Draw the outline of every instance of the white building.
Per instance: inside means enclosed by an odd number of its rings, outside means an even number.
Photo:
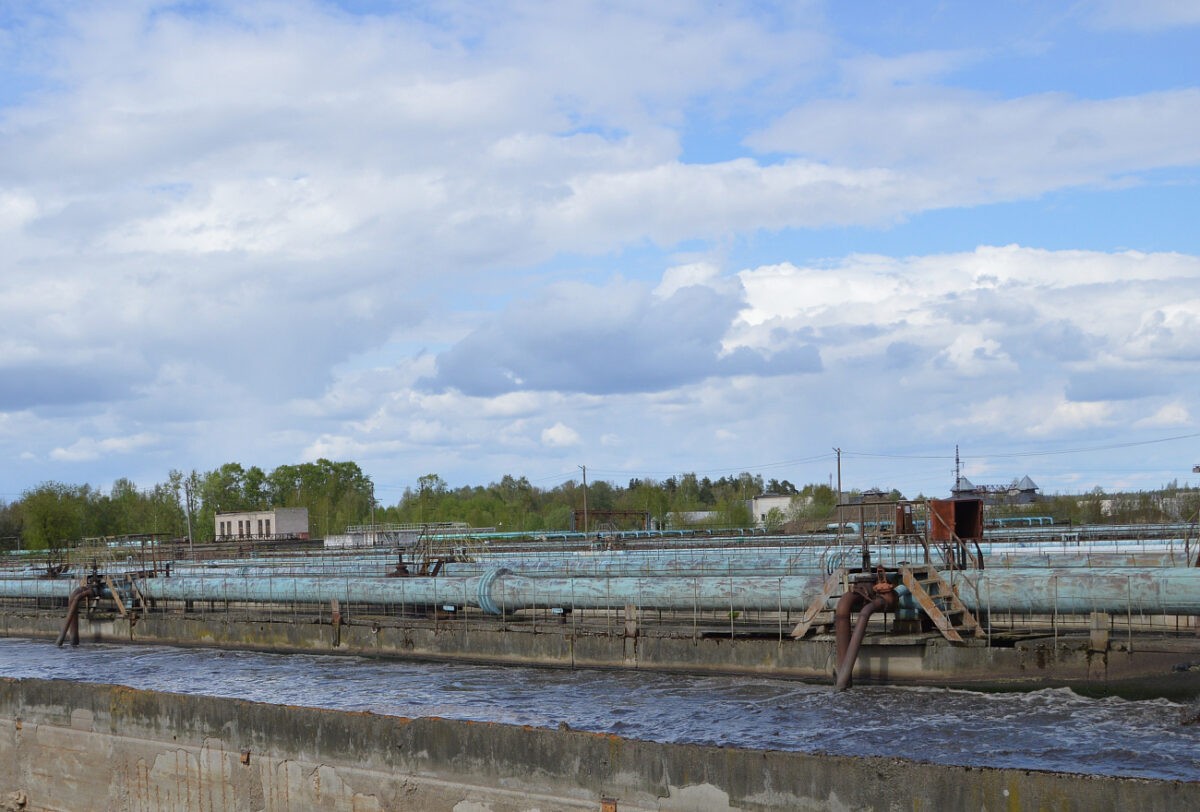
[[[766,527],[769,512],[774,509],[779,510],[783,520],[790,520],[795,509],[808,504],[811,500],[796,494],[781,495],[777,494],[762,494],[749,501],[750,510],[757,526]]]
[[[215,520],[216,537],[217,541],[245,539],[299,538],[308,539],[309,525],[307,508],[285,508],[217,514]]]

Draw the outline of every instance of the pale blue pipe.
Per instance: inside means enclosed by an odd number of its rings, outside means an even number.
[[[498,569],[479,577],[395,578],[351,578],[283,577],[260,579],[229,577],[176,576],[138,581],[139,590],[148,598],[172,600],[212,600],[242,602],[326,602],[334,598],[347,604],[394,605],[450,605],[478,607],[493,615],[533,607],[591,609],[619,608],[632,603],[645,608],[716,610],[772,609],[803,610],[823,585],[823,576],[667,578],[530,578]]]
[[[561,552],[557,551],[505,552],[478,554],[473,562],[446,563],[442,575],[465,577],[478,576],[499,566],[532,577],[625,577],[671,575],[681,577],[809,575],[858,564],[860,549],[856,544],[834,547],[746,548]],[[986,569],[1039,567],[1135,567],[1186,566],[1195,553],[1185,556],[1182,545],[1161,544],[1116,551],[1091,552],[1088,544],[1065,553],[1061,544],[1051,548],[983,544]],[[215,562],[203,565],[175,564],[176,573],[197,575],[224,573],[246,577],[301,576],[379,576],[394,568],[396,552],[363,551],[322,556],[260,560],[252,565],[241,561]],[[924,552],[920,545],[881,545],[872,549],[875,561],[891,568],[902,562],[923,563]]]
[[[310,577],[244,578],[229,576],[173,576],[140,580],[137,585],[145,597],[170,600],[221,600],[277,603],[341,601],[349,603],[381,605],[450,605],[479,607],[490,613],[536,607],[595,609],[629,605],[672,610],[799,610],[807,607],[823,586],[823,575],[766,577],[533,578],[495,569],[484,576],[464,578],[338,578]],[[962,601],[974,611],[1008,611],[1034,614],[1103,612],[1145,614],[1200,615],[1200,568],[1014,568],[990,571],[942,571],[942,577],[957,586]],[[0,579],[0,597],[67,597],[77,584],[76,580]]]

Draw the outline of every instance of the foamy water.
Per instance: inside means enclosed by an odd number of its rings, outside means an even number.
[[[946,764],[1051,770],[1200,781],[1200,725],[1186,723],[1195,710],[1169,700],[1092,699],[1063,688],[1014,693],[871,686],[836,694],[829,686],[760,678],[690,676],[621,671],[558,670],[427,663],[334,656],[272,654],[150,646],[90,644],[59,649],[47,641],[0,639],[0,676],[122,684],[138,688],[411,717],[430,716],[551,727],[564,723],[573,728],[661,742],[681,742],[834,754],[895,756]]]

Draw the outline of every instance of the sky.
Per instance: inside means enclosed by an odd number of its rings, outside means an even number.
[[[268,469],[322,458],[357,461],[386,505],[432,472],[454,487],[523,476],[542,489],[587,477],[618,483],[690,472],[715,479],[745,471],[795,483],[835,483],[838,455],[844,489],[897,488],[909,497],[947,495],[957,466],[976,484],[1004,484],[1028,474],[1045,494],[1150,489],[1200,476],[1200,204],[1200,4],[1164,0],[1045,2],[464,2],[204,2],[0,0],[0,501],[50,480],[106,488],[119,477],[150,488],[173,469],[207,471],[229,462]]]

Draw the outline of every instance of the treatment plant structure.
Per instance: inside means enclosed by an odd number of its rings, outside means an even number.
[[[841,690],[857,682],[1006,687],[1068,685],[1092,692],[1200,694],[1200,571],[1194,525],[1065,527],[1034,517],[985,530],[982,499],[958,499],[843,506],[831,533],[785,536],[685,532],[567,533],[534,539],[445,527],[355,529],[362,544],[241,539],[234,543],[190,547],[158,543],[81,545],[59,561],[25,555],[0,572],[4,635],[79,641],[121,641],[566,667],[592,667],[760,675],[832,682]]]
[[[220,528],[236,538],[213,544],[96,538],[60,551],[12,555],[0,572],[0,635],[31,656],[61,656],[78,680],[0,677],[0,809],[139,810],[542,810],[827,810],[958,809],[1167,810],[1200,807],[1200,771],[1183,763],[1177,777],[1084,774],[953,762],[927,765],[904,740],[886,755],[836,755],[635,739],[571,729],[343,711],[198,695],[172,693],[86,682],[93,645],[133,643],[481,664],[637,670],[805,680],[842,690],[873,683],[1012,690],[1066,686],[1086,694],[1195,700],[1200,694],[1200,573],[1195,524],[1071,527],[1028,514],[984,528],[982,500],[961,499],[843,506],[827,532],[785,536],[755,531],[569,532],[533,538],[454,526],[359,526],[332,540],[309,539],[257,514]],[[1181,728],[1182,752],[1191,760],[1187,728]]]

